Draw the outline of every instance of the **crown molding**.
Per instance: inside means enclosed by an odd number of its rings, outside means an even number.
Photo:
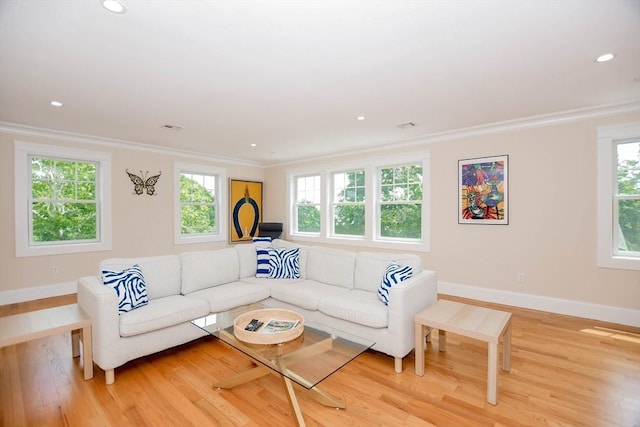
[[[42,128],[5,122],[0,122],[0,131],[29,136],[50,137],[63,138],[68,141],[104,146],[132,149],[169,155],[175,155],[187,158],[203,159],[237,165],[263,168],[290,165],[309,161],[328,160],[344,156],[369,154],[384,151],[391,149],[408,148],[418,145],[506,132],[558,125],[590,119],[640,111],[640,100],[634,100],[612,104],[570,110],[487,124],[422,135],[404,139],[389,141],[374,147],[365,147],[332,153],[322,156],[316,156],[309,158],[302,157],[281,162],[258,162],[197,152],[162,147],[131,141],[107,138],[98,136]]]
[[[217,156],[210,154],[164,147],[132,141],[109,138],[66,131],[55,130],[5,122],[0,122],[0,132],[5,132],[23,136],[41,137],[50,138],[59,138],[69,142],[77,142],[97,146],[104,146],[129,149],[159,154],[174,155],[186,158],[215,161],[243,166],[264,167],[264,163],[229,157]]]

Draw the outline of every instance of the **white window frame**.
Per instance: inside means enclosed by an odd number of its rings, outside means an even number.
[[[22,257],[52,255],[112,250],[111,182],[111,153],[76,149],[62,146],[40,144],[18,141],[14,141],[15,185],[15,245],[16,257]],[[30,218],[31,173],[30,156],[82,162],[94,162],[98,163],[96,179],[97,223],[97,240],[90,242],[81,241],[57,242],[45,245],[37,245],[32,242],[32,224]]]
[[[227,169],[213,166],[181,162],[174,162],[174,242],[176,245],[226,241],[228,236],[227,223],[228,209],[227,184]],[[180,177],[181,173],[187,173],[205,175],[212,175],[216,176],[216,183],[215,194],[216,204],[215,206],[217,231],[213,233],[200,234],[196,235],[183,235],[181,232],[181,213],[180,190]]]
[[[366,233],[367,223],[367,206],[366,202],[367,176],[367,171],[362,168],[355,169],[336,171],[332,171],[330,175],[331,176],[330,189],[331,194],[329,206],[330,218],[330,232],[332,237],[342,238],[343,237],[351,237],[360,238],[360,235],[349,235],[337,233],[335,229],[335,209],[339,206],[363,206],[365,214],[365,228],[364,233]],[[335,191],[335,185],[336,175],[353,173],[363,172],[365,175],[365,202],[349,202],[345,201],[341,202],[336,201],[337,195]]]
[[[290,208],[289,225],[291,223],[289,235],[320,237],[322,235],[324,226],[322,219],[323,213],[322,214],[323,201],[325,198],[322,189],[322,185],[324,178],[322,174],[313,172],[315,173],[306,173],[298,174],[288,179],[289,187],[289,191],[288,191],[291,209]],[[298,191],[297,180],[300,178],[314,178],[318,177],[320,182],[320,200],[317,205],[321,213],[320,232],[302,232],[298,231],[298,207],[303,205],[298,203]],[[315,202],[312,206],[316,206]]]
[[[597,263],[599,267],[635,270],[640,270],[640,258],[634,257],[615,255],[614,250],[615,237],[614,233],[617,228],[614,224],[614,199],[617,183],[617,160],[615,152],[616,146],[619,141],[640,137],[640,122],[598,127],[597,150],[597,174],[598,178],[597,195]]]
[[[430,248],[430,150],[415,152],[410,152],[389,156],[366,159],[323,167],[294,169],[287,171],[288,198],[287,202],[289,207],[287,214],[288,234],[290,238],[303,242],[348,245],[349,246],[368,246],[382,249],[405,250],[428,252]],[[401,239],[379,238],[378,204],[379,168],[419,164],[421,163],[423,170],[422,231],[422,238],[413,240]],[[366,186],[365,193],[365,236],[332,235],[332,224],[333,220],[331,208],[332,194],[332,173],[337,173],[364,169]],[[296,218],[295,214],[296,194],[296,179],[301,176],[320,175],[321,179],[321,229],[319,234],[300,233],[296,231]]]

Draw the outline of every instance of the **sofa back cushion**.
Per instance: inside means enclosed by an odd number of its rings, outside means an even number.
[[[351,251],[322,247],[312,246],[307,250],[306,269],[306,278],[327,284],[353,289],[354,285],[354,277],[356,253]]]
[[[226,248],[224,249],[187,252],[181,254],[182,264],[182,294],[187,294],[199,290],[219,285],[236,281],[239,279],[240,267],[238,253],[235,248]]]
[[[180,294],[181,274],[181,266],[180,257],[176,255],[165,255],[163,256],[133,258],[115,258],[103,260],[99,266],[99,270],[122,271],[136,264],[140,266],[146,286],[147,295],[149,300],[174,295]]]
[[[357,254],[355,265],[355,274],[354,285],[355,289],[377,292],[389,263],[394,262],[402,266],[409,266],[413,268],[414,275],[418,274],[421,270],[421,259],[418,255],[412,254],[398,254],[370,252],[365,251]]]
[[[239,244],[233,245],[238,255],[239,263],[239,278],[255,277],[256,273],[257,259],[255,245],[253,244]]]

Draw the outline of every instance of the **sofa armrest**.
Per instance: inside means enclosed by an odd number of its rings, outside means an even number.
[[[108,354],[110,347],[121,339],[119,331],[119,322],[118,299],[116,294],[112,288],[103,285],[102,281],[96,276],[81,277],[78,281],[78,304],[92,320],[92,325],[93,357],[95,362],[104,369],[106,366],[105,354]]]
[[[403,357],[411,351],[415,346],[414,340],[415,320],[415,315],[427,307],[433,304],[437,301],[437,273],[434,271],[424,270],[411,278],[393,286],[390,290],[389,294],[388,315],[388,328],[391,336],[395,343],[393,348],[401,354],[393,354],[397,357]]]

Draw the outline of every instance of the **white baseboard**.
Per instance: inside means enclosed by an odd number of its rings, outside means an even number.
[[[508,305],[554,313],[573,316],[631,326],[640,327],[640,310],[630,309],[556,298],[492,289],[483,288],[440,281],[438,285],[438,293],[494,303]]]
[[[77,293],[77,281],[69,282],[46,285],[35,287],[5,291],[0,291],[0,305],[4,305],[52,297]]]

